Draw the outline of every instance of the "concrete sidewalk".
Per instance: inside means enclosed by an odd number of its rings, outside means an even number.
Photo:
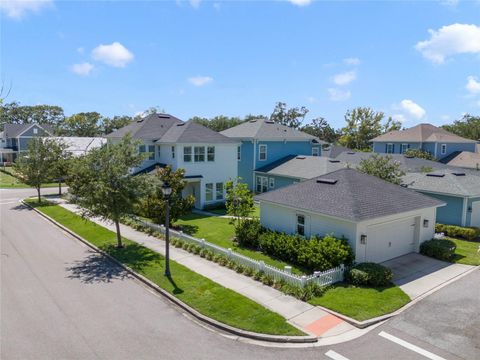
[[[307,333],[321,338],[325,338],[344,334],[348,337],[363,331],[341,319],[319,308],[297,299],[256,281],[246,276],[190,253],[182,249],[171,247],[170,252],[171,259],[199,274],[254,301],[286,318],[288,322]],[[122,236],[140,244],[163,255],[165,251],[165,242],[160,239],[153,237],[125,225],[121,225]],[[66,209],[76,213],[80,212],[79,207],[59,198],[52,198],[51,201],[57,203]],[[89,218],[94,222],[110,230],[115,232],[115,225],[97,218]]]

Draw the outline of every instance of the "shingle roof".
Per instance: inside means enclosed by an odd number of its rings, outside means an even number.
[[[101,137],[50,137],[50,139],[53,139],[63,143],[67,146],[66,151],[74,155],[82,155],[95,148],[101,147],[102,145],[106,143],[106,139]]]
[[[277,161],[256,170],[256,171],[271,175],[294,177],[292,178],[309,179],[346,167],[344,164],[335,160],[324,157],[312,156],[303,156],[289,155]]]
[[[474,140],[463,138],[446,130],[433,125],[424,123],[407,129],[389,132],[379,136],[371,140],[373,142],[429,142],[458,143],[476,143],[476,141]]]
[[[468,152],[469,151],[464,151],[459,153],[448,162],[447,161],[447,165],[461,167],[465,168],[480,169],[480,153]]]
[[[23,132],[28,128],[32,126],[34,124],[10,124],[6,123],[8,124],[4,124],[4,133],[6,138],[12,138],[16,137]],[[35,124],[51,134],[53,134],[54,130],[53,126],[46,124]]]
[[[328,150],[324,149],[322,149],[322,156],[328,157],[331,158],[336,158],[336,157],[344,152],[352,152],[353,150],[349,148],[343,146],[335,145],[330,145],[328,148]]]
[[[256,200],[266,201],[299,209],[336,217],[356,222],[380,217],[402,213],[418,209],[441,206],[445,203],[438,200],[369,175],[364,174],[352,169],[342,169],[310,180],[261,194],[256,196]],[[335,184],[325,183],[318,183],[322,180],[333,180]]]
[[[261,119],[247,121],[234,127],[222,131],[221,134],[232,138],[241,139],[247,139],[290,140],[317,140],[320,144],[326,143],[311,135],[284,125],[279,124],[269,120]]]
[[[105,136],[108,138],[121,138],[127,134],[130,134],[133,138],[145,140],[159,140],[174,124],[184,123],[180,119],[168,114],[151,114],[141,119],[133,122]]]
[[[435,171],[432,176],[426,173],[410,173],[405,175],[402,182],[410,188],[415,190],[462,196],[480,196],[480,177],[458,169],[455,171]],[[463,175],[456,175],[454,173]]]
[[[220,143],[237,143],[237,141],[221,134],[195,122],[190,120],[191,121],[178,123],[172,126],[168,130],[157,142],[160,143],[207,143],[211,144]]]

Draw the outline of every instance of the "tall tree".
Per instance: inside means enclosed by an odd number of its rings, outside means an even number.
[[[368,158],[362,159],[357,169],[362,172],[379,178],[384,180],[398,185],[401,184],[402,177],[406,174],[401,168],[401,164],[397,161],[393,161],[391,156],[382,156],[378,154],[373,154]]]
[[[93,137],[98,136],[101,132],[100,128],[100,124],[102,117],[98,112],[85,112],[83,113],[78,113],[66,118],[59,128],[58,133],[64,136]]]
[[[55,174],[55,170],[59,163],[63,162],[66,157],[65,151],[66,145],[53,139],[37,137],[33,137],[29,142],[27,151],[19,157],[14,165],[14,169],[19,175],[23,182],[33,187],[37,190],[38,202],[41,203],[41,185],[53,180]]]
[[[313,119],[310,124],[308,124],[302,127],[301,130],[302,131],[316,137],[329,143],[336,143],[340,135],[339,132],[329,125],[327,121],[323,117],[319,117]]]
[[[384,112],[377,112],[370,108],[366,107],[358,107],[352,110],[348,110],[345,116],[346,126],[341,131],[341,136],[338,142],[342,145],[349,148],[359,150],[370,150],[370,146],[369,141],[375,137],[380,135],[384,132],[385,126],[381,124],[384,117]]]
[[[77,197],[79,204],[84,208],[82,216],[97,216],[115,223],[117,238],[117,247],[123,247],[119,224],[122,218],[132,213],[142,188],[143,181],[142,177],[130,175],[130,170],[140,165],[144,159],[144,155],[138,152],[138,143],[132,140],[131,136],[125,136],[121,141],[115,144],[108,144],[92,150],[86,155],[76,160],[74,170],[67,180],[71,193]]]
[[[63,122],[65,116],[62,108],[58,106],[44,105],[24,106],[17,102],[12,102],[0,105],[0,130],[3,129],[4,124],[8,123],[25,124],[33,123],[48,124],[56,127]]]
[[[456,120],[453,124],[441,126],[446,130],[456,134],[462,137],[474,140],[480,140],[480,116],[476,116],[468,114],[465,114],[460,120]]]
[[[189,119],[195,122],[207,127],[215,131],[219,132],[238,125],[244,121],[237,117],[229,117],[220,115],[214,117],[210,119],[206,118],[196,117]]]
[[[108,118],[106,117],[102,119],[102,122],[101,131],[104,135],[109,134],[114,131],[127,125],[134,120],[133,119],[133,118],[129,116],[115,116],[112,118]]]
[[[294,107],[287,110],[287,104],[283,102],[277,102],[275,108],[270,116],[270,120],[296,129],[300,127],[306,115],[310,111],[306,107],[302,106],[303,107]]]

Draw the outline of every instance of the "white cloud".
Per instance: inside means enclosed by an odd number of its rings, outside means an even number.
[[[72,71],[77,74],[83,76],[87,76],[90,74],[94,67],[95,66],[87,62],[85,62],[83,63],[75,64],[71,66],[71,71]]]
[[[125,67],[129,62],[133,60],[134,56],[128,49],[118,42],[113,42],[112,44],[106,45],[101,44],[92,50],[92,56],[95,60],[100,61],[108,65],[115,67]]]
[[[450,7],[456,7],[458,5],[459,1],[460,0],[442,0],[441,3],[442,5]]]
[[[201,1],[202,0],[189,0],[190,5],[194,8],[199,8]]]
[[[328,91],[329,95],[329,99],[333,101],[344,101],[350,98],[351,96],[351,92],[349,91],[344,91],[340,89],[333,88],[329,88]]]
[[[480,81],[478,81],[476,77],[472,76],[468,76],[467,79],[467,83],[465,86],[466,89],[472,94],[476,94],[480,93]]]
[[[343,59],[343,62],[348,65],[359,65],[360,63],[360,59],[358,58],[347,58]]]
[[[413,101],[409,99],[405,99],[400,102],[400,108],[405,114],[418,120],[422,118],[426,115],[426,111],[419,105]]]
[[[197,76],[193,77],[189,77],[188,81],[195,86],[200,87],[212,82],[213,80],[213,78],[209,76]]]
[[[340,85],[344,85],[348,84],[356,79],[356,72],[354,71],[349,71],[347,72],[338,74],[333,77],[333,80],[335,84]]]
[[[286,0],[293,4],[299,6],[306,6],[311,4],[312,0]]]
[[[43,8],[48,7],[53,5],[53,0],[0,0],[0,11],[5,13],[8,17],[16,19],[21,19],[26,13],[31,12],[39,12]]]
[[[393,116],[392,114],[392,119],[396,121],[398,121],[402,123],[404,123],[406,120],[405,116],[402,114],[394,114]]]
[[[429,31],[431,38],[428,40],[418,42],[415,47],[424,57],[435,63],[443,63],[447,57],[455,54],[470,53],[480,53],[480,27],[473,24],[456,24],[445,26],[436,31],[431,29]]]

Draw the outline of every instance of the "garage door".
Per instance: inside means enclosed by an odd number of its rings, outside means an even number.
[[[473,226],[480,227],[480,201],[476,201],[472,203],[472,209],[471,222],[471,226]]]
[[[391,222],[372,225],[367,228],[367,236],[366,259],[371,262],[381,262],[406,254],[413,252],[415,249],[415,217],[411,217]]]

